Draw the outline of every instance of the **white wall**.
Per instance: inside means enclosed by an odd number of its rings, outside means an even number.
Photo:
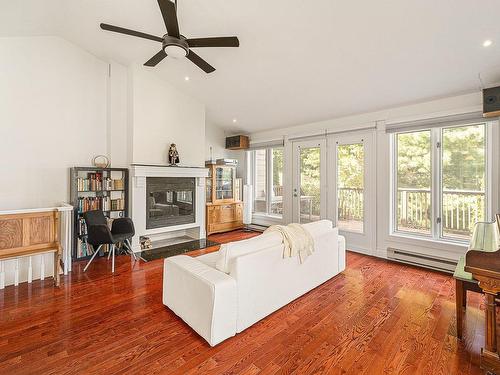
[[[385,131],[385,124],[390,122],[407,121],[480,111],[482,107],[482,97],[480,92],[436,100],[374,112],[286,128],[254,133],[250,135],[252,141],[259,142],[275,140],[285,138],[285,177],[285,209],[284,222],[289,222],[293,220],[291,213],[291,188],[287,191],[287,185],[291,185],[291,177],[292,169],[290,164],[292,148],[292,139],[313,136],[324,137],[325,132],[341,132],[338,134],[365,134],[364,138],[369,137],[373,139],[372,155],[366,156],[376,160],[375,167],[369,173],[371,177],[365,182],[365,186],[376,199],[367,203],[374,211],[372,236],[368,236],[362,240],[348,234],[348,247],[371,255],[386,256],[387,247],[393,247],[407,250],[427,253],[432,256],[439,255],[446,258],[455,259],[465,251],[465,247],[460,245],[452,245],[428,241],[404,239],[390,235],[390,157],[389,136]],[[494,127],[493,138],[493,176],[492,187],[498,186],[498,176],[500,168],[498,151],[500,140],[498,124]],[[498,188],[495,188],[492,205],[493,212],[499,212],[499,203]],[[331,174],[335,166],[327,164],[327,173]],[[329,218],[333,218],[334,214],[333,210],[328,210]],[[327,156],[328,164],[334,159]],[[337,136],[329,136],[329,141]]]
[[[111,162],[113,167],[129,167],[130,161],[132,135],[128,128],[128,92],[129,88],[128,83],[128,71],[126,67],[112,61],[109,66],[108,92],[107,101],[108,110],[107,113],[107,126],[108,130],[107,149],[107,154]]]
[[[24,37],[20,38],[0,38],[0,137],[2,141],[0,152],[0,210],[28,208],[50,207],[69,201],[69,167],[79,165],[90,165],[93,155],[107,153],[109,135],[110,130],[107,126],[107,97],[112,94],[108,91],[108,65],[74,45],[58,37]],[[33,279],[40,278],[40,259],[44,256],[46,275],[52,276],[52,255],[33,256]],[[5,261],[6,286],[14,282],[14,261]],[[20,258],[20,283],[27,279],[28,258]]]
[[[89,165],[94,155],[106,153],[107,132],[106,121],[106,94],[107,64],[68,42],[56,37],[32,37],[28,38],[0,38],[0,137],[3,141],[0,150],[0,210],[52,206],[69,199],[69,167],[77,165]]]
[[[241,150],[225,150],[225,138],[228,136],[224,129],[214,124],[207,121],[205,129],[205,160],[210,160],[210,147],[212,147],[213,160],[224,158],[234,159],[238,160],[237,177],[244,178],[245,166],[245,151]]]
[[[166,164],[170,144],[175,143],[180,156],[180,166],[204,166],[205,152],[205,106],[176,89],[153,72],[142,67],[131,66],[132,78],[133,142],[132,159],[133,163],[156,164]]]
[[[227,150],[225,150],[225,133],[224,129],[208,121],[207,121],[205,125],[205,160],[210,160],[211,156],[214,160],[227,157]]]
[[[132,162],[141,163],[166,164],[169,144],[173,142],[178,145],[182,165],[203,166],[205,157],[205,109],[203,105],[175,89],[152,72],[137,66],[127,68],[115,62],[104,62],[75,45],[58,37],[0,38],[0,136],[3,141],[0,151],[0,210],[54,206],[69,201],[69,167],[90,165],[93,157],[99,154],[108,155],[113,167],[128,167]],[[6,285],[13,283],[13,260],[6,263]],[[20,282],[27,280],[27,258],[20,261]],[[40,276],[40,256],[34,257],[33,270],[34,280]],[[52,260],[50,255],[44,257],[47,271],[51,269]]]

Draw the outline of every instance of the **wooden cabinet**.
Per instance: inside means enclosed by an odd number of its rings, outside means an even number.
[[[243,227],[243,203],[239,200],[238,191],[236,187],[236,169],[234,166],[220,165],[206,165],[209,170],[209,175],[206,182],[206,199],[207,203],[206,210],[206,215],[207,235],[214,233],[229,231]]]
[[[241,228],[243,227],[243,203],[238,201],[235,202],[219,204],[207,204],[206,212],[207,222],[207,234],[223,232]]]

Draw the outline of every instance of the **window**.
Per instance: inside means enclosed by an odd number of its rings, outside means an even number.
[[[253,185],[254,189],[254,205],[253,203],[254,212],[261,213],[267,213],[267,186],[266,179],[267,173],[266,150],[256,150],[254,153],[254,181]]]
[[[485,220],[486,216],[485,210],[486,186],[486,138],[484,125],[471,126],[442,129],[442,175],[441,179],[442,187],[442,217],[441,236],[446,237],[456,237],[468,239],[476,222]]]
[[[253,166],[253,195],[254,199],[253,212],[256,213],[275,216],[282,216],[283,212],[283,148],[269,148],[265,149],[261,149],[249,152]]]
[[[397,214],[396,229],[403,231],[412,232],[429,235],[431,234],[431,131],[421,131],[419,132],[396,134],[397,164]]]
[[[364,233],[364,146],[361,142],[354,144],[345,144],[337,146],[337,222],[339,229],[348,231]]]
[[[272,182],[272,193],[270,199],[270,214],[275,215],[282,215],[283,211],[283,148],[275,148],[270,150],[270,154],[272,155],[272,174],[271,178]]]
[[[470,236],[475,222],[486,220],[486,185],[486,124],[475,124],[463,126],[448,127],[394,134],[394,142],[395,190],[394,195],[394,231],[434,238],[461,240],[467,240]]]

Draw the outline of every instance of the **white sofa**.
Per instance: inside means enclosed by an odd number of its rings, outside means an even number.
[[[313,235],[316,251],[301,264],[297,258],[282,258],[283,247],[279,233],[269,233],[246,240],[223,245],[219,251],[194,258],[184,255],[180,255],[165,259],[163,281],[163,303],[181,318],[212,346],[244,330],[268,315],[345,270],[345,238],[338,235],[338,228],[332,228],[332,221],[324,220],[304,225],[307,229]]]

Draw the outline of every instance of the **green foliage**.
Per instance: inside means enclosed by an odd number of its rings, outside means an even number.
[[[283,182],[283,150],[284,149],[281,148],[277,149],[272,149],[273,167],[273,186],[282,186]]]
[[[443,185],[445,189],[456,190],[462,190],[485,191],[485,130],[484,125],[477,125],[475,126],[470,126],[446,129],[443,132]]]
[[[313,148],[307,148],[301,149],[300,156],[301,186],[301,195],[309,196],[313,196],[312,209],[314,215],[320,215],[320,148],[315,147]],[[301,207],[301,211],[305,211],[308,207]],[[301,206],[306,203],[307,202],[301,202]]]
[[[364,147],[362,143],[355,144],[341,145],[337,147],[338,169],[338,187],[340,188],[363,189],[364,185]]]
[[[430,131],[422,131],[418,132],[397,134],[397,156],[398,160],[397,164],[398,188],[409,188],[430,189],[431,183],[431,150]]]
[[[447,190],[465,190],[484,191],[485,187],[485,129],[483,125],[461,127],[444,129],[442,137],[442,151],[443,187]],[[410,133],[397,134],[398,176],[398,188],[414,188],[430,190],[431,182],[431,147],[430,130]]]

